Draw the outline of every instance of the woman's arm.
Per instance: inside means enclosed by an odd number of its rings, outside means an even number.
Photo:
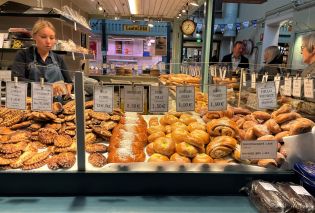
[[[12,77],[17,77],[22,81],[26,81],[30,80],[28,79],[26,57],[26,50],[21,50],[19,51],[18,51],[15,57],[15,59],[12,66]]]

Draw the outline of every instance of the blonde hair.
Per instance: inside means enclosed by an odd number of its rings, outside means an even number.
[[[56,30],[52,23],[48,21],[40,19],[41,20],[36,21],[36,22],[33,27],[32,32],[33,37],[36,33],[37,33],[42,29],[46,27],[50,28],[52,30],[56,33]]]
[[[305,35],[302,38],[302,42],[306,49],[309,53],[312,53],[315,47],[315,33],[309,33]]]
[[[266,48],[265,51],[269,57],[266,62],[266,63],[270,63],[273,60],[280,55],[280,51],[278,47],[276,46],[270,46]]]

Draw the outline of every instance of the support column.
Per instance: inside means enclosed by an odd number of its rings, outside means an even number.
[[[180,29],[181,23],[182,22],[178,20],[174,20],[173,24],[172,43],[172,54],[171,63],[172,63],[170,67],[171,73],[179,73],[180,71],[181,56],[182,42],[182,33]]]
[[[203,35],[202,56],[201,60],[202,64],[201,75],[201,83],[203,84],[202,88],[201,88],[203,92],[207,92],[207,88],[208,88],[207,84],[212,81],[209,79],[208,70],[208,66],[209,64],[212,39],[212,34],[213,8],[213,4],[214,4],[213,0],[206,0],[205,5],[205,22],[203,31]]]

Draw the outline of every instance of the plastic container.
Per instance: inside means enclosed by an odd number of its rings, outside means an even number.
[[[294,164],[294,171],[296,172],[300,179],[301,185],[310,193],[314,196],[315,196],[315,163],[313,162],[299,162]]]

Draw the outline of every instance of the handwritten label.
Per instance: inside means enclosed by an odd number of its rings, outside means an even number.
[[[107,86],[95,85],[94,88],[94,95],[93,99],[94,101],[93,110],[97,112],[104,112],[111,113],[113,112],[114,104],[114,87],[112,86]]]
[[[227,108],[227,88],[226,86],[222,86],[210,85],[208,91],[208,109],[209,111],[213,111],[226,110]]]
[[[142,86],[124,86],[124,108],[125,112],[143,112],[144,110],[144,87]]]
[[[16,109],[25,110],[26,108],[27,87],[27,83],[19,82],[16,83],[11,81],[8,81],[6,84],[6,107],[10,109]]]
[[[271,81],[264,83],[257,83],[256,91],[258,102],[258,107],[262,109],[269,109],[276,108],[277,106],[277,101],[276,96],[277,98],[276,92],[275,83]]]
[[[194,86],[177,86],[176,89],[176,111],[180,112],[189,111],[194,111],[195,109],[195,90]]]
[[[272,184],[265,182],[259,182],[259,183],[265,190],[270,191],[278,191]]]
[[[293,81],[293,90],[292,95],[295,97],[301,97],[302,89],[302,78],[300,77],[296,78],[294,78]]]
[[[291,96],[292,94],[292,77],[286,77],[285,80],[284,89],[284,93],[282,93],[286,96]]]
[[[304,95],[306,98],[310,98],[313,99],[314,97],[314,83],[313,79],[306,79],[308,78],[304,79]]]
[[[169,95],[168,92],[169,92],[167,87],[163,86],[158,87],[152,86],[150,88],[150,100],[149,111],[152,112],[168,112],[168,99]]]
[[[290,185],[290,186],[297,194],[302,195],[312,196],[304,187],[295,185]]]
[[[256,73],[252,73],[251,76],[251,88],[255,89],[256,87]]]
[[[53,99],[53,88],[51,84],[45,84],[41,85],[40,83],[32,83],[31,86],[31,92],[32,102],[31,107],[33,111],[52,111]]]
[[[12,73],[11,70],[0,70],[0,80],[5,82],[6,81],[11,81],[12,77]]]
[[[276,94],[279,94],[279,90],[280,86],[281,76],[275,76],[274,79],[275,84],[276,88]]]
[[[275,159],[277,155],[277,141],[273,140],[257,141],[259,140],[255,141],[241,141],[241,158],[242,160],[251,159],[257,159],[255,160],[262,159]]]

